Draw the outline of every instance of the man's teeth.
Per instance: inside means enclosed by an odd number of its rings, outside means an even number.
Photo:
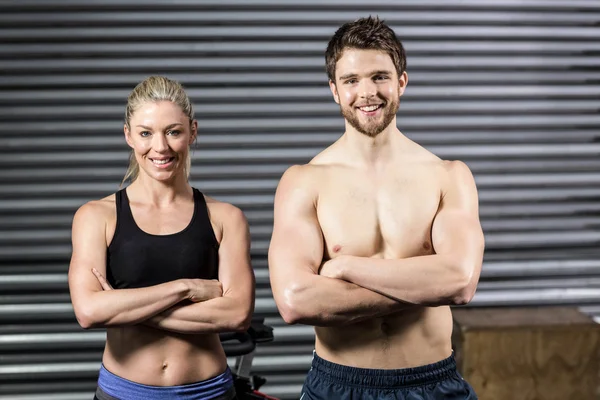
[[[159,160],[152,159],[153,163],[158,164],[165,164],[171,161],[173,159],[171,158],[167,159]]]
[[[371,105],[373,106],[360,107],[361,110],[367,112],[371,112],[376,110],[379,106],[380,105]]]

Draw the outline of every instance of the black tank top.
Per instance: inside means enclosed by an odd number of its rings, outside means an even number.
[[[116,205],[117,219],[115,233],[107,251],[107,279],[114,289],[147,287],[183,278],[218,279],[218,244],[211,225],[204,196],[194,187],[194,210],[192,220],[185,229],[177,233],[165,235],[152,235],[141,230],[134,221],[125,188],[116,193]]]

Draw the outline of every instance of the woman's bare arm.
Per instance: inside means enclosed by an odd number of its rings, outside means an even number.
[[[76,212],[73,223],[72,232],[73,249],[68,278],[71,298],[77,320],[84,329],[135,324],[145,320],[177,304],[183,300],[203,301],[220,295],[220,286],[217,282],[197,280],[178,280],[150,287],[135,289],[104,290],[92,270],[106,276],[106,263],[107,243],[106,239],[107,223],[114,208],[114,201],[102,200],[87,203]]]
[[[146,323],[160,329],[188,334],[211,333],[246,330],[249,326],[254,308],[254,298],[255,282],[254,275],[250,262],[250,238],[247,221],[241,210],[229,204],[221,203],[215,207],[215,217],[222,221],[223,234],[219,250],[219,280],[223,288],[223,295],[200,303],[184,305],[178,304],[150,318]]]

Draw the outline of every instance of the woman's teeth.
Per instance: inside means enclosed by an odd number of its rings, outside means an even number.
[[[173,160],[173,158],[168,158],[170,159],[166,159],[160,160],[152,159],[152,162],[159,165],[163,165]]]

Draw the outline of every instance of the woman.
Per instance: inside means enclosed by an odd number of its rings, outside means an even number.
[[[84,329],[107,327],[107,337],[95,399],[231,399],[235,397],[232,379],[218,333],[226,331],[242,331],[248,328],[254,306],[254,277],[249,258],[249,235],[247,222],[238,208],[205,196],[189,185],[190,147],[198,133],[190,101],[179,83],[163,77],[150,77],[139,84],[128,97],[124,130],[126,141],[132,149],[130,165],[124,180],[132,180],[129,186],[106,198],[83,205],[75,214],[72,233],[73,251],[69,272],[69,286],[77,320]]]

